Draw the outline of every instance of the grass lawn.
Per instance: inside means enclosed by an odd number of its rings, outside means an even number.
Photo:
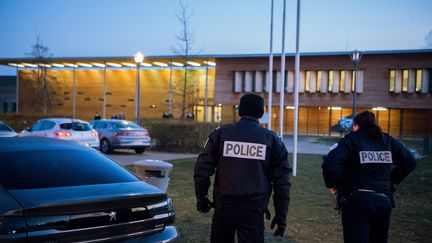
[[[343,242],[340,219],[337,212],[333,210],[334,202],[333,196],[326,191],[321,174],[321,156],[311,155],[299,155],[297,177],[292,178],[291,200],[288,218],[288,226],[287,233],[284,238],[274,238],[269,229],[270,222],[266,221],[265,242]],[[393,212],[390,230],[390,242],[430,242],[432,238],[432,158],[419,160],[417,169],[401,184],[396,195],[397,206]],[[209,242],[211,219],[212,213],[204,214],[198,213],[195,208],[195,200],[193,182],[193,173],[194,159],[189,159],[171,161],[174,165],[168,192],[169,196],[173,198],[176,208],[176,224],[181,235],[181,242]]]

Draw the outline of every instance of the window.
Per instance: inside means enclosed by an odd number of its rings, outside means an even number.
[[[14,101],[12,104],[12,108],[11,112],[16,112],[16,104]]]
[[[37,121],[31,128],[32,131],[39,131],[42,125],[43,121],[39,120],[41,121]]]
[[[306,71],[305,86],[305,90],[307,93],[310,89],[309,90],[310,75],[310,71]]]
[[[331,92],[332,92],[333,84],[334,71],[331,70],[327,73],[329,73],[328,78],[328,91]]]
[[[351,81],[351,92],[354,92],[356,83],[360,82],[359,81],[358,77],[358,73],[354,70],[352,70]]]
[[[395,70],[390,70],[389,88],[390,93],[391,92],[394,92],[395,90]]]
[[[319,93],[321,90],[321,83],[322,75],[322,71],[318,71],[317,74],[316,89]]]
[[[55,125],[55,123],[51,121],[43,121],[43,122],[39,130],[47,130],[52,129]]]
[[[423,76],[422,73],[422,69],[418,69],[416,70],[415,83],[415,90],[416,92],[420,92],[422,87],[422,80]]]
[[[407,92],[408,90],[408,77],[409,73],[408,69],[404,69],[402,73],[402,92]]]
[[[341,70],[340,73],[339,91],[342,92],[344,91],[345,85],[345,71],[343,70]]]
[[[8,111],[8,104],[9,103],[5,102],[3,104],[3,113],[7,113]]]

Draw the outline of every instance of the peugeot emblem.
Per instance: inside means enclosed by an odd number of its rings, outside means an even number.
[[[113,211],[109,213],[110,221],[111,222],[112,221],[116,221],[117,219],[116,218],[116,214],[118,214],[114,211]]]

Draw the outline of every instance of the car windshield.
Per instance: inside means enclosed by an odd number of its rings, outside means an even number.
[[[126,121],[119,121],[117,122],[112,122],[111,125],[115,128],[142,128],[136,124],[132,122]]]
[[[16,189],[24,189],[43,188],[101,184],[127,182],[137,181],[138,179],[118,164],[96,151],[70,150],[35,150],[29,150],[27,151],[20,151],[4,152],[0,153],[0,182],[7,190]]]
[[[60,128],[68,130],[81,131],[87,131],[92,130],[91,126],[89,124],[78,122],[72,122],[70,123],[64,123],[60,124]]]
[[[4,124],[0,123],[0,131],[11,131],[11,129],[7,126]]]

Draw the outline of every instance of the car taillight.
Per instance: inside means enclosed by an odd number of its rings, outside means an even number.
[[[72,133],[68,132],[58,131],[53,133],[55,134],[53,135],[60,137],[71,137],[72,135]]]
[[[94,131],[90,134],[94,137],[98,137],[98,132]]]
[[[116,132],[115,135],[118,136],[126,136],[130,134],[127,132]]]

